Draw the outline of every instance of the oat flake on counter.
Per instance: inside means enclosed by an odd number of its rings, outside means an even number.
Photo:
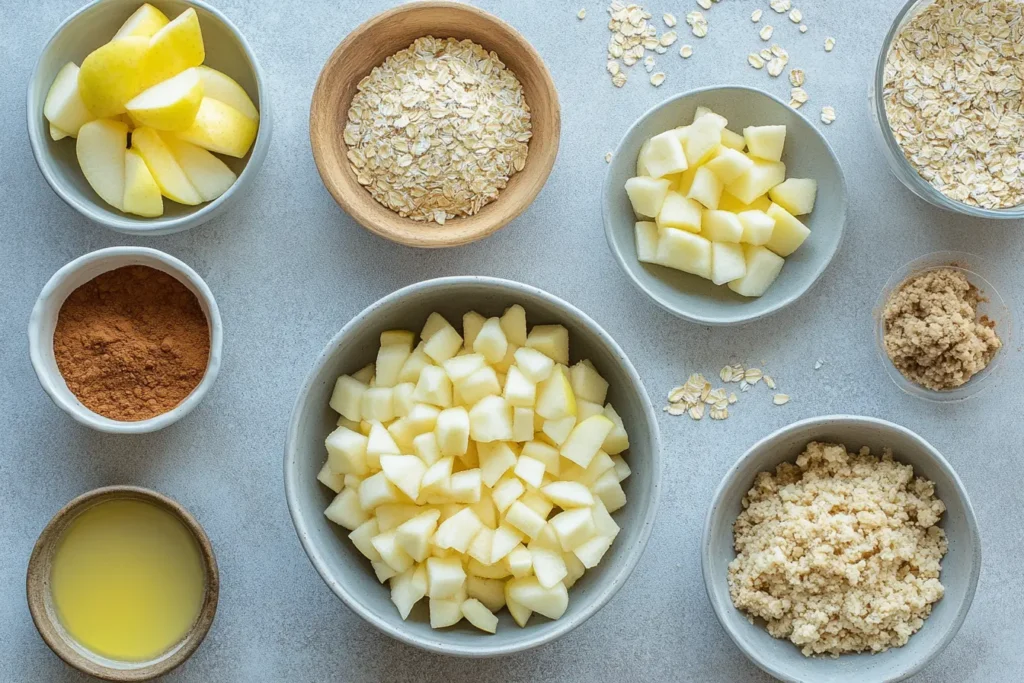
[[[391,56],[359,82],[349,110],[343,137],[359,183],[380,203],[404,217],[443,224],[448,219],[474,214],[497,197],[512,175],[525,167],[532,131],[530,111],[520,83],[495,54],[468,40],[438,39],[428,36],[416,40],[411,46]]]

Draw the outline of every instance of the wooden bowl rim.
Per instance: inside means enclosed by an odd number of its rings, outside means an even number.
[[[168,673],[188,659],[200,645],[209,631],[215,616],[219,597],[219,572],[211,542],[199,522],[178,502],[153,490],[134,486],[115,485],[94,489],[78,496],[62,507],[46,525],[33,548],[28,565],[26,584],[28,606],[33,621],[42,638],[54,653],[73,668],[101,679],[120,683],[149,680]],[[203,605],[194,623],[177,647],[167,655],[137,667],[126,669],[110,667],[83,654],[71,644],[71,640],[57,620],[48,605],[50,575],[54,551],[67,526],[86,509],[110,500],[140,500],[154,505],[170,513],[185,525],[197,542],[204,566],[205,581]]]
[[[382,237],[409,246],[425,248],[438,248],[460,246],[489,236],[519,216],[534,200],[546,183],[554,164],[560,143],[561,113],[557,90],[546,64],[534,47],[518,30],[495,15],[473,6],[449,0],[418,0],[385,11],[372,17],[353,29],[331,53],[318,77],[311,100],[309,126],[311,147],[318,172],[324,185],[341,208],[365,228]],[[547,157],[542,166],[530,165],[532,156],[528,156],[525,169],[515,175],[534,174],[538,181],[533,191],[521,198],[520,205],[509,211],[492,216],[479,213],[472,216],[452,219],[443,226],[404,218],[377,203],[369,193],[346,175],[340,186],[331,181],[325,169],[329,162],[314,136],[321,126],[315,114],[326,99],[326,75],[339,68],[344,68],[343,59],[355,41],[368,31],[376,31],[399,15],[433,9],[444,9],[460,12],[496,26],[509,34],[525,61],[536,63],[541,89],[549,94],[552,104],[550,122],[552,130],[549,154],[537,155]],[[397,231],[390,225],[377,221],[371,211],[360,205],[364,202],[350,199],[357,191],[392,216],[395,223],[400,224],[408,234]],[[424,35],[447,37],[443,26],[436,31],[428,31]],[[500,194],[489,206],[500,204],[503,198]],[[461,234],[453,235],[453,228],[462,228]],[[362,79],[366,74],[361,73],[350,76]],[[507,64],[506,56],[498,55]],[[342,154],[342,163],[349,164]],[[532,115],[538,111],[531,106]]]

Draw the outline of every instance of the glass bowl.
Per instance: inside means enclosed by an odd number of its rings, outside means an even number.
[[[1014,327],[1012,312],[993,282],[997,278],[986,261],[975,255],[963,252],[943,251],[925,255],[914,260],[897,270],[886,283],[873,312],[875,320],[875,334],[879,356],[888,375],[897,386],[906,393],[921,399],[934,402],[957,402],[972,398],[996,383],[1003,356],[1011,346]],[[903,285],[911,276],[916,276],[928,271],[947,268],[964,273],[970,283],[978,289],[983,299],[979,304],[976,311],[979,317],[984,316],[992,320],[1003,345],[986,367],[964,384],[954,389],[941,391],[929,389],[909,380],[895,366],[887,355],[884,344],[884,309],[891,295]]]
[[[909,0],[898,13],[884,39],[871,84],[870,97],[870,110],[878,131],[882,150],[892,173],[913,193],[938,208],[972,217],[992,219],[1024,219],[1024,204],[1004,209],[991,209],[966,204],[949,198],[925,180],[909,162],[892,133],[885,109],[884,97],[885,65],[892,44],[902,28],[921,11],[931,4],[933,0]]]

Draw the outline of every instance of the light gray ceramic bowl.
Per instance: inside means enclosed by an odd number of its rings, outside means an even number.
[[[69,61],[79,64],[93,50],[110,40],[125,20],[142,4],[142,0],[95,0],[68,17],[56,30],[43,49],[29,82],[27,106],[28,132],[33,153],[42,174],[56,194],[70,206],[92,221],[122,233],[140,235],[164,235],[192,228],[214,218],[242,197],[252,184],[269,150],[272,129],[266,79],[246,39],[220,11],[200,0],[152,0],[152,4],[172,19],[190,7],[195,8],[200,21],[206,53],[205,64],[230,76],[244,88],[260,112],[260,125],[256,139],[245,158],[235,158],[217,155],[239,176],[230,189],[215,200],[195,206],[186,206],[165,199],[163,217],[146,218],[124,213],[105,203],[87,183],[77,163],[74,140],[69,138],[53,142],[48,132],[48,125],[42,113],[44,102],[55,75]]]
[[[817,282],[839,248],[847,212],[846,183],[836,155],[814,124],[780,100],[757,89],[741,86],[724,86],[698,89],[674,96],[650,109],[629,129],[615,151],[604,181],[602,203],[606,239],[615,258],[634,284],[664,309],[686,320],[708,325],[731,325],[753,321],[774,313],[797,300]],[[664,131],[691,123],[697,106],[705,106],[728,119],[730,129],[739,133],[747,126],[785,124],[788,130],[783,160],[789,177],[817,179],[818,185],[817,198],[813,213],[800,217],[812,232],[800,249],[790,256],[777,280],[761,298],[746,298],[700,277],[665,267],[641,262],[637,259],[634,225],[638,219],[624,190],[625,181],[635,175],[636,160],[643,142]]]
[[[444,654],[474,657],[501,655],[533,648],[566,634],[598,611],[623,585],[638,562],[652,530],[659,494],[661,471],[660,440],[655,412],[637,373],[616,342],[590,318],[571,305],[539,289],[511,281],[481,277],[449,277],[418,283],[400,290],[371,305],[352,320],[328,343],[302,386],[292,414],[285,451],[284,474],[287,503],[302,546],[326,583],[353,611],[386,634],[417,647]],[[501,315],[505,308],[517,302],[526,308],[528,324],[562,323],[569,331],[572,363],[588,357],[610,384],[608,399],[620,413],[632,442],[626,457],[633,474],[622,483],[629,502],[613,515],[622,530],[601,563],[583,576],[569,592],[569,609],[555,622],[533,614],[525,629],[517,626],[505,609],[500,612],[496,635],[483,634],[465,622],[445,630],[430,629],[426,599],[418,604],[405,622],[391,602],[389,590],[378,582],[369,563],[351,544],[344,529],[328,521],[322,513],[334,496],[315,479],[326,457],[324,439],[335,427],[337,416],[327,405],[338,375],[354,372],[375,359],[381,331],[397,327],[419,331],[430,313],[437,310],[456,325],[471,308],[487,316]]]
[[[944,648],[957,633],[971,606],[981,569],[981,543],[974,512],[962,482],[942,455],[920,436],[903,427],[875,418],[839,415],[807,419],[778,430],[752,446],[727,473],[716,492],[706,518],[702,541],[702,568],[706,589],[717,618],[738,647],[759,667],[780,680],[813,683],[886,683],[905,679],[920,670]],[[935,483],[936,494],[948,508],[939,523],[948,537],[949,549],[943,560],[940,579],[946,590],[922,628],[910,638],[907,645],[878,654],[851,654],[838,657],[805,657],[792,642],[772,638],[762,624],[752,624],[732,604],[727,583],[728,565],[735,557],[732,526],[742,509],[741,501],[759,472],[772,470],[783,461],[793,461],[811,440],[842,443],[851,451],[867,445],[877,455],[886,447],[891,448],[896,460],[913,466],[915,476],[923,476]]]

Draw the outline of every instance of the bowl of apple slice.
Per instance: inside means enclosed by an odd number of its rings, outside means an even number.
[[[702,88],[675,96],[650,109],[630,128],[614,153],[603,187],[602,205],[606,237],[613,254],[631,281],[663,308],[685,320],[710,325],[740,324],[763,318],[793,303],[816,283],[839,248],[847,212],[846,185],[838,159],[815,125],[777,98],[753,88],[738,86]]]
[[[271,130],[264,76],[246,39],[221,12],[201,1],[167,0],[144,4],[138,0],[95,0],[71,15],[58,27],[43,50],[30,79],[27,112],[28,133],[34,156],[46,181],[60,198],[90,220],[122,233],[160,235],[184,230],[210,220],[240,198],[252,183],[268,152]]]
[[[570,304],[531,286],[486,277],[448,277],[411,285],[380,300],[349,322],[326,346],[303,385],[292,414],[285,452],[285,488],[288,507],[304,550],[328,586],[356,613],[389,636],[434,652],[478,658],[526,650],[564,635],[598,611],[626,581],[642,554],[653,525],[661,485],[660,442],[655,412],[637,373],[618,345],[591,319]]]

